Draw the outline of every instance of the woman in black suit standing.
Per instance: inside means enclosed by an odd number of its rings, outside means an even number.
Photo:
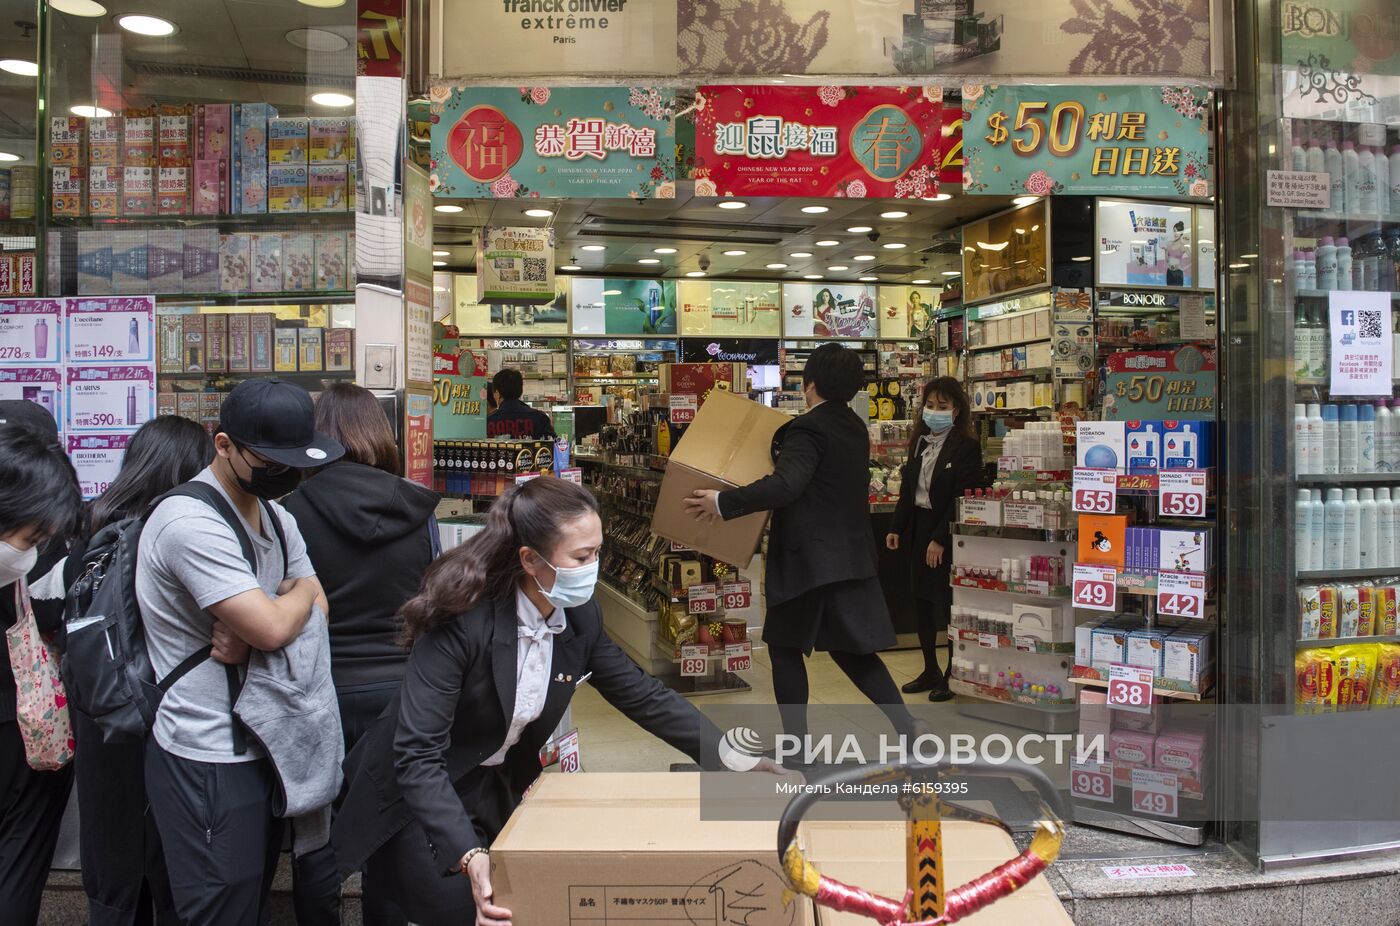
[[[940,377],[930,380],[923,389],[920,419],[913,431],[902,475],[901,491],[891,531],[886,538],[887,548],[896,551],[902,544],[910,551],[912,596],[917,606],[918,632],[925,665],[920,676],[902,687],[905,693],[929,692],[929,701],[946,701],[952,697],[944,670],[939,666],[936,640],[938,632],[948,630],[952,600],[950,577],[951,549],[951,524],[957,519],[957,501],[967,489],[986,486],[981,446],[973,427],[968,399],[960,384],[954,377]]]
[[[804,655],[825,650],[861,692],[885,712],[899,733],[915,734],[915,724],[878,652],[893,646],[897,639],[878,578],[877,554],[868,501],[870,452],[868,430],[848,404],[864,387],[864,369],[858,354],[834,342],[812,352],[803,374],[808,411],[779,429],[774,439],[775,472],[749,485],[725,491],[695,490],[686,505],[696,517],[732,519],[765,509],[773,512],[765,561],[766,614],[762,637],[769,650],[775,694],[787,733],[804,737],[809,690]]]

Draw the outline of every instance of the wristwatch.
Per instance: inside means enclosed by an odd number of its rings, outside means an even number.
[[[460,870],[463,875],[468,875],[468,867],[473,858],[479,854],[489,855],[489,851],[487,848],[478,846],[467,851],[463,856],[460,862]]]

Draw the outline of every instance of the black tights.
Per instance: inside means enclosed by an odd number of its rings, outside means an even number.
[[[915,601],[918,635],[925,665],[922,675],[933,683],[935,690],[948,688],[947,677],[938,662],[937,632],[940,624],[946,629],[949,623],[948,618],[949,604],[916,597]],[[953,651],[951,635],[947,640],[948,662],[950,672]]]
[[[860,692],[886,714],[897,733],[908,735],[913,732],[914,721],[905,704],[893,679],[878,653],[857,654],[832,650],[829,655]],[[808,730],[806,705],[809,697],[808,679],[803,650],[797,647],[771,645],[769,649],[775,698],[779,707],[785,732],[805,739]]]

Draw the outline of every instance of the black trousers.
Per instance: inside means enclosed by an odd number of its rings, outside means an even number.
[[[88,926],[174,926],[177,922],[162,847],[146,793],[144,767],[145,741],[105,743],[100,728],[83,714],[72,713],[77,744],[75,774],[79,805],[80,854],[84,889],[89,899]]]
[[[282,821],[273,817],[274,774],[266,759],[236,763],[203,763],[175,756],[162,749],[153,738],[148,739],[145,758],[146,786],[164,850],[174,903],[181,925],[192,926],[268,926],[271,919],[271,888],[283,831]]]
[[[0,920],[8,926],[30,926],[37,923],[43,891],[52,861],[62,819],[72,786],[73,768],[71,764],[59,770],[43,772],[32,770],[25,759],[23,743],[17,723],[10,719],[0,722]]]
[[[933,682],[935,690],[947,688],[947,672],[939,665],[938,656],[937,634],[940,630],[947,631],[949,626],[950,607],[947,603],[928,599],[915,598],[915,603],[918,635],[924,659],[923,675]],[[947,660],[950,672],[953,648],[951,638],[947,638]]]

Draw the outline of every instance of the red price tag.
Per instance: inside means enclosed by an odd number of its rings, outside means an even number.
[[[726,671],[731,672],[748,671],[751,667],[752,644],[747,642],[725,645]]]
[[[1071,764],[1071,793],[1074,797],[1086,800],[1112,803],[1114,799],[1113,764],[1086,762]]]
[[[687,424],[693,421],[697,412],[698,400],[696,396],[690,395],[670,395],[669,400],[670,423],[678,425]]]
[[[540,473],[526,473],[522,474],[517,474],[514,478],[514,485],[520,485],[539,477]]]
[[[725,610],[739,610],[749,608],[751,604],[751,584],[747,581],[741,582],[724,584],[721,588],[721,593]]]
[[[1117,574],[1114,568],[1076,563],[1074,567],[1072,587],[1073,606],[1077,607],[1112,612],[1116,611]]]
[[[718,612],[718,595],[716,585],[711,583],[692,585],[687,590],[688,614],[712,614]]]
[[[1072,506],[1074,511],[1095,514],[1112,514],[1116,508],[1117,472],[1111,469],[1075,468],[1073,472],[1073,483]]]
[[[1140,713],[1150,714],[1152,710],[1155,673],[1150,669],[1118,664],[1112,664],[1110,668],[1107,698],[1107,704],[1109,708]]]
[[[1148,769],[1134,768],[1132,772],[1132,783],[1131,804],[1133,811],[1163,817],[1178,817],[1179,787],[1178,779],[1175,774]]]
[[[564,773],[577,773],[581,771],[581,759],[578,729],[574,729],[564,736],[559,742],[559,753],[560,771]]]
[[[995,649],[999,648],[999,639],[997,634],[991,633],[978,633],[978,643],[979,647],[984,648]]]
[[[1196,518],[1204,517],[1206,513],[1206,473],[1199,471],[1181,471],[1163,470],[1158,475],[1159,499],[1159,510],[1161,515],[1169,517]]]
[[[706,675],[708,670],[708,649],[705,645],[697,644],[686,644],[681,647],[680,673],[682,677],[701,677]]]
[[[1157,607],[1159,614],[1195,619],[1201,619],[1204,615],[1205,589],[1206,581],[1205,576],[1193,573],[1169,572],[1161,572],[1158,576]]]

